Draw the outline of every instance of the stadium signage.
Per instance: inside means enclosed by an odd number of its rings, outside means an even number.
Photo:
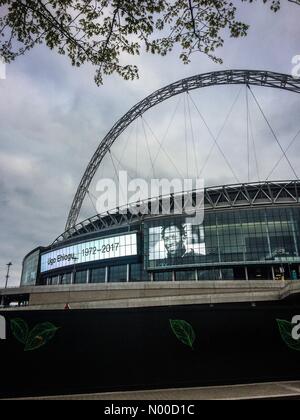
[[[137,255],[137,233],[128,234],[117,236],[102,238],[87,242],[77,244],[61,249],[46,253],[41,256],[41,273],[57,269],[84,263],[87,263]]]

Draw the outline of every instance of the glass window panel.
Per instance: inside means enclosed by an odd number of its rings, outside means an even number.
[[[198,270],[198,280],[201,281],[210,281],[221,280],[221,275],[220,270],[216,269],[204,269],[202,270]]]
[[[127,265],[122,265],[124,266],[113,266],[109,268],[109,282],[114,283],[123,282],[127,282]]]
[[[65,274],[61,276],[61,280],[60,281],[62,285],[66,285],[71,284],[72,280],[72,274],[70,273],[66,273],[68,274]]]
[[[131,264],[130,269],[130,281],[133,282],[140,282],[149,281],[149,276],[147,272],[144,269],[142,264]]]
[[[87,271],[79,271],[81,272],[76,272],[75,275],[75,279],[74,284],[86,284],[87,282]]]
[[[91,270],[91,274],[90,283],[94,284],[99,283],[105,283],[106,279],[106,268],[97,268],[99,269],[95,269]]]
[[[176,274],[176,281],[195,281],[196,279],[196,270],[191,270],[193,271],[177,271]]]
[[[169,272],[167,271],[165,272],[160,272],[154,273],[154,281],[159,282],[166,282],[173,281],[173,272]]]

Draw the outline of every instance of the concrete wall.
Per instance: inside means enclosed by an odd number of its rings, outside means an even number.
[[[30,305],[28,309],[61,309],[68,303],[73,309],[87,308],[146,307],[166,305],[207,304],[234,302],[272,301],[283,299],[291,294],[300,293],[300,281],[289,282],[285,281],[241,281],[211,282],[141,283],[107,284],[40,287],[5,290],[5,294],[9,294],[26,293],[30,294]]]

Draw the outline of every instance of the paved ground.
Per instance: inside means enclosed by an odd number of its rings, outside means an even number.
[[[292,398],[300,399],[300,381],[295,382],[286,382],[261,384],[241,385],[216,387],[198,388],[175,389],[144,391],[93,394],[89,395],[65,396],[38,398],[35,399],[42,400],[108,400],[112,401],[117,400],[153,400],[157,401],[172,400],[226,400],[257,399],[268,399],[281,398],[285,399]]]

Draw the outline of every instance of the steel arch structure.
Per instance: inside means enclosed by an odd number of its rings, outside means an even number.
[[[150,109],[172,97],[180,94],[186,92],[201,88],[217,85],[236,85],[240,84],[260,86],[281,89],[297,93],[300,93],[300,79],[295,79],[289,75],[266,71],[246,70],[228,70],[202,74],[181,80],[171,84],[153,93],[137,104],[118,121],[100,143],[87,168],[76,192],[67,221],[66,227],[66,231],[76,224],[82,205],[91,183],[103,159],[110,149],[113,144],[129,125]]]

